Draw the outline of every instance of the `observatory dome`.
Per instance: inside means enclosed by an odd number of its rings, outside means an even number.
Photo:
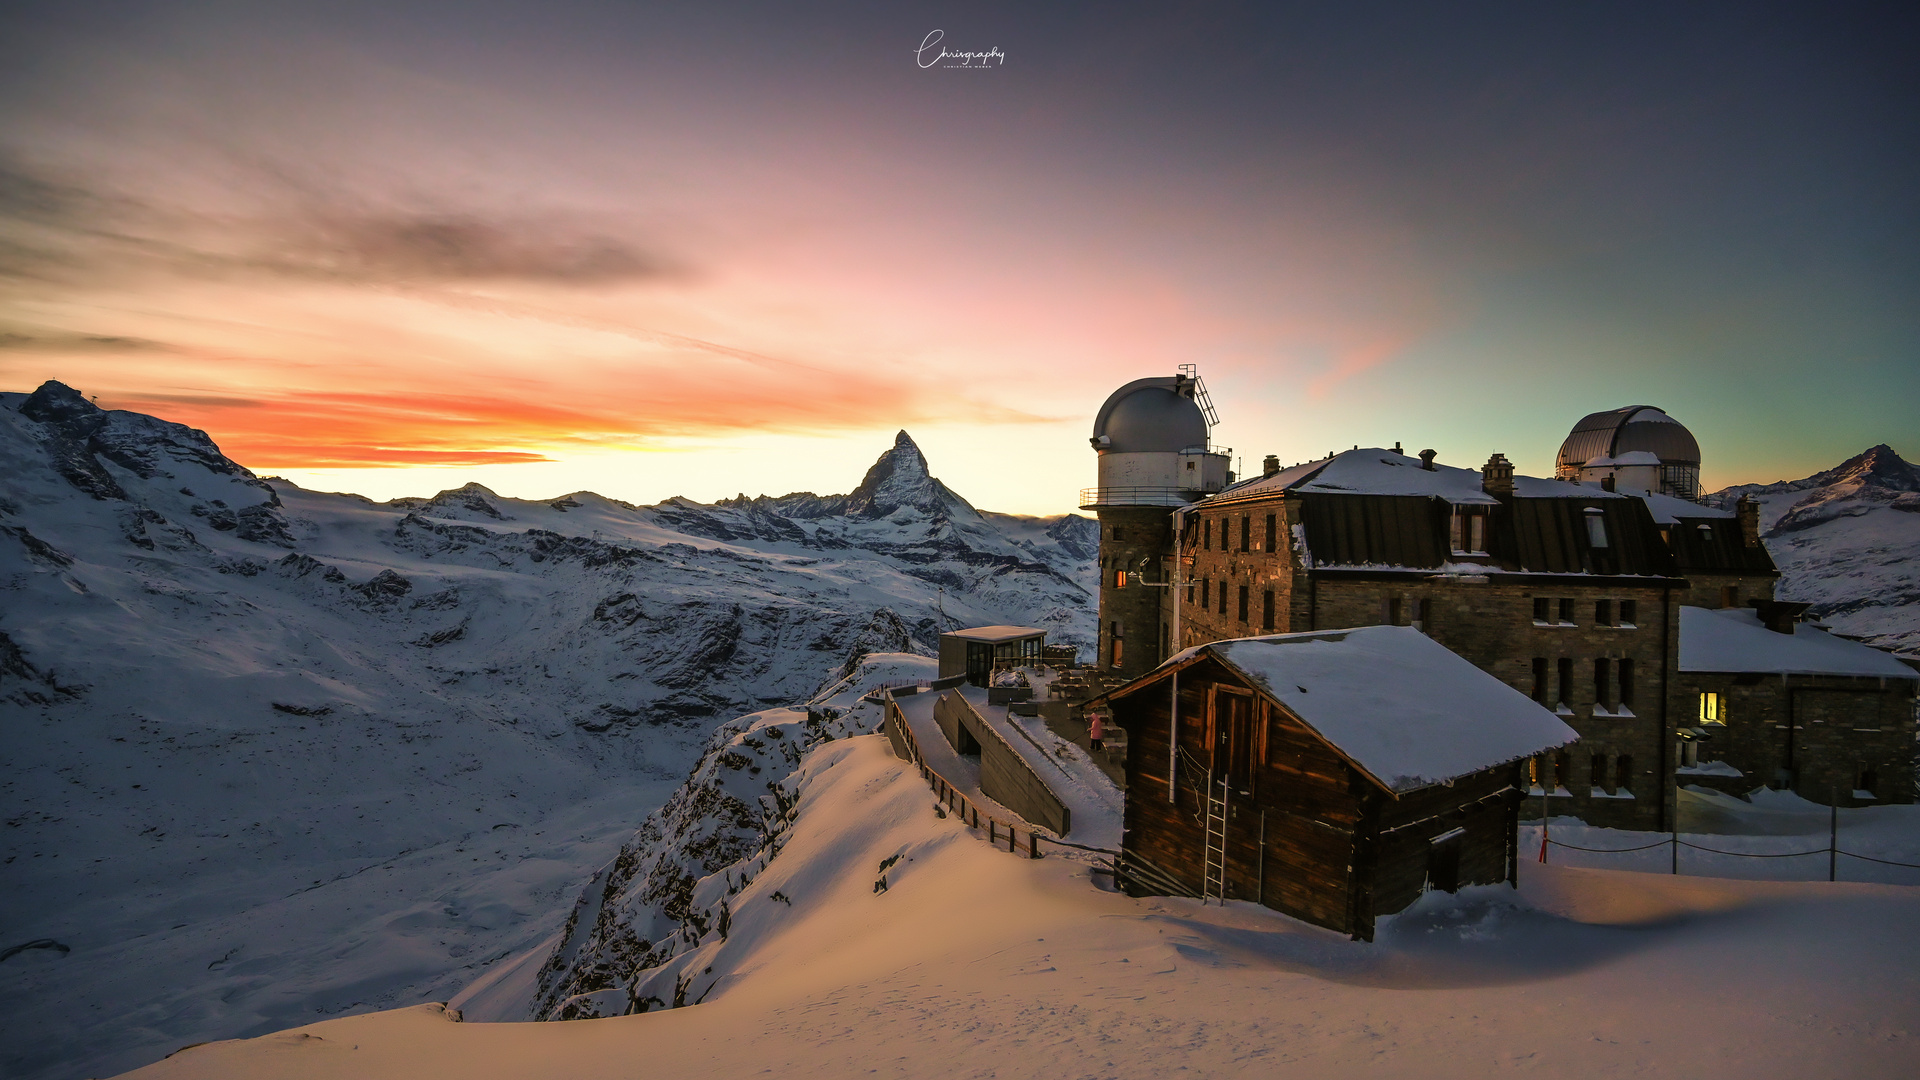
[[[1209,432],[1205,414],[1193,398],[1192,381],[1172,377],[1143,379],[1125,385],[1109,397],[1096,416],[1092,442],[1097,450],[1115,453],[1174,453],[1207,445]]]
[[[1557,468],[1585,466],[1597,458],[1617,459],[1628,454],[1651,453],[1661,464],[1699,466],[1701,454],[1696,440],[1684,426],[1656,407],[1639,405],[1590,414],[1577,423],[1561,447],[1556,463]]]
[[[1697,441],[1688,429],[1656,406],[1636,405],[1590,414],[1576,424],[1557,454],[1555,476],[1566,480],[1611,480],[1622,485],[1692,499],[1697,497],[1701,454]]]

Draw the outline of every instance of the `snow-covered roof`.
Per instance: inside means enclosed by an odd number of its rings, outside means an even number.
[[[1675,524],[1681,519],[1723,519],[1732,520],[1736,515],[1731,511],[1711,507],[1663,494],[1646,493],[1634,495],[1646,503],[1656,523],[1661,524]]]
[[[970,641],[998,643],[1046,635],[1045,629],[1003,625],[997,625],[955,630],[942,635]]]
[[[1833,675],[1920,679],[1920,674],[1884,652],[1805,624],[1795,624],[1791,635],[1769,630],[1751,608],[1714,610],[1684,605],[1680,611],[1679,664],[1681,671]]]
[[[1286,708],[1387,789],[1397,794],[1444,782],[1574,742],[1579,735],[1547,709],[1411,627],[1377,626],[1220,641],[1185,650],[1146,678],[1150,679],[1204,651],[1211,653]]]
[[[1351,450],[1238,484],[1214,498],[1223,501],[1284,492],[1440,497],[1454,504],[1491,505],[1499,501],[1483,490],[1481,471],[1436,463],[1431,471],[1423,468],[1419,459],[1390,449],[1368,448]],[[1625,496],[1590,486],[1533,477],[1515,476],[1515,495],[1526,498],[1612,498]]]

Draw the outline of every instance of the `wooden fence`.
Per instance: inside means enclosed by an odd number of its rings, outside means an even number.
[[[948,812],[957,814],[964,825],[975,830],[985,829],[985,838],[996,848],[1003,838],[1009,852],[1020,854],[1024,845],[1025,857],[1037,859],[1042,857],[1039,846],[1041,840],[1063,843],[1037,832],[1030,825],[1024,830],[1025,844],[1020,843],[1022,831],[1015,823],[1001,821],[990,814],[983,814],[977,804],[942,775],[928,765],[913,731],[896,703],[888,699],[886,703],[887,735],[897,753],[915,766],[934,792],[941,806]]]

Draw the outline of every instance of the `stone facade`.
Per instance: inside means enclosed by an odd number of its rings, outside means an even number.
[[[1695,723],[1707,736],[1695,744],[1679,768],[1677,780],[1739,794],[1763,785],[1790,788],[1806,799],[1827,805],[1834,797],[1844,806],[1914,802],[1914,682],[1902,680],[1829,676],[1684,672],[1677,676],[1677,706],[1683,706],[1682,723]],[[1702,704],[1703,695],[1714,695],[1711,704]]]
[[[1190,586],[1182,590],[1181,647],[1252,635],[1375,625],[1413,625],[1477,666],[1558,712],[1583,740],[1551,764],[1558,782],[1546,787],[1554,816],[1573,815],[1600,826],[1665,828],[1672,794],[1664,779],[1671,760],[1667,673],[1673,670],[1681,582],[1665,579],[1606,579],[1577,575],[1549,576],[1305,569],[1294,552],[1289,518],[1298,512],[1283,499],[1251,500],[1193,512],[1182,539]],[[1537,817],[1541,803],[1533,799],[1523,813]]]
[[[1138,571],[1146,581],[1164,581],[1172,542],[1172,509],[1163,507],[1104,507],[1097,511],[1101,529],[1100,586],[1099,593],[1100,631],[1097,666],[1130,679],[1155,668],[1166,655],[1166,610],[1170,604],[1169,589],[1131,581],[1127,575]]]

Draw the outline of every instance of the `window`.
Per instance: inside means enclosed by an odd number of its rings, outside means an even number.
[[[1201,601],[1200,605],[1203,610],[1210,609],[1211,603],[1211,598],[1210,579],[1202,579],[1201,584]]]
[[[1552,599],[1545,597],[1535,597],[1533,603],[1533,621],[1538,624],[1546,624],[1552,622]]]
[[[1871,798],[1877,790],[1877,773],[1874,767],[1868,765],[1859,772],[1855,789],[1859,792],[1865,792]]]
[[[1595,601],[1595,613],[1594,622],[1596,626],[1613,626],[1613,601],[1605,599]]]
[[[1398,597],[1383,597],[1381,617],[1384,624],[1397,626],[1402,625],[1404,604],[1403,600]]]
[[[1584,512],[1588,542],[1591,548],[1599,549],[1608,547],[1609,543],[1604,511],[1597,507],[1589,507]]]
[[[1726,608],[1734,608],[1739,606],[1740,596],[1738,587],[1733,585],[1722,586],[1721,593],[1721,607]]]
[[[1202,518],[1202,547],[1206,550],[1211,550],[1212,530],[1212,522],[1211,518]]]
[[[1634,661],[1630,658],[1622,658],[1617,661],[1618,699],[1622,706],[1630,706],[1634,700]]]
[[[1637,601],[1632,599],[1624,599],[1619,601],[1619,620],[1617,626],[1630,627],[1637,625]]]
[[[1544,704],[1548,701],[1549,684],[1548,663],[1547,658],[1537,657],[1532,660],[1533,686],[1531,697],[1537,702]]]
[[[1191,578],[1186,582],[1185,593],[1185,602],[1190,605],[1194,602],[1195,594],[1194,582]]]
[[[1115,572],[1114,588],[1123,588],[1126,584],[1126,572],[1123,568]]]
[[[1263,629],[1270,631],[1275,629],[1275,597],[1274,590],[1264,590],[1263,603],[1263,616],[1262,623]]]
[[[1633,772],[1633,759],[1631,755],[1620,755],[1616,760],[1615,787],[1618,792],[1630,792]]]
[[[1269,552],[1276,551],[1278,547],[1277,540],[1277,515],[1268,513],[1265,518],[1265,550]]]
[[[1249,609],[1249,587],[1243,584],[1238,587],[1238,620],[1243,624],[1248,623]]]
[[[1590,788],[1595,791],[1605,791],[1609,762],[1606,754],[1596,753],[1591,756],[1590,771]]]
[[[1561,598],[1559,602],[1559,623],[1568,626],[1575,625],[1574,616],[1575,600],[1571,598]]]
[[[1115,525],[1111,531],[1111,537],[1113,541],[1120,542],[1124,540],[1124,531],[1121,526]]]
[[[1226,616],[1228,608],[1228,590],[1226,582],[1223,581],[1221,589],[1219,590],[1218,611],[1221,616]]]
[[[1243,515],[1240,519],[1240,540],[1239,551],[1244,552],[1251,551],[1251,515]]]
[[[1121,622],[1115,621],[1110,624],[1110,652],[1111,656],[1110,665],[1114,667],[1121,667],[1123,654],[1123,630]]]
[[[1563,708],[1574,698],[1573,691],[1573,673],[1574,663],[1572,659],[1563,657],[1558,662],[1559,689],[1558,704]]]
[[[1416,628],[1424,630],[1428,625],[1431,615],[1431,599],[1422,598],[1416,601],[1415,616],[1413,624]]]
[[[1569,755],[1563,751],[1554,756],[1553,764],[1554,768],[1554,786],[1557,791],[1567,790],[1570,771],[1570,762]]]
[[[1724,724],[1726,720],[1725,702],[1722,695],[1715,693],[1701,693],[1699,703],[1699,722],[1703,724]]]
[[[1486,554],[1486,508],[1478,506],[1455,506],[1451,515],[1450,534],[1451,549],[1457,554]]]
[[[1611,705],[1610,690],[1611,661],[1607,658],[1594,658],[1593,664],[1595,705],[1604,708]]]

